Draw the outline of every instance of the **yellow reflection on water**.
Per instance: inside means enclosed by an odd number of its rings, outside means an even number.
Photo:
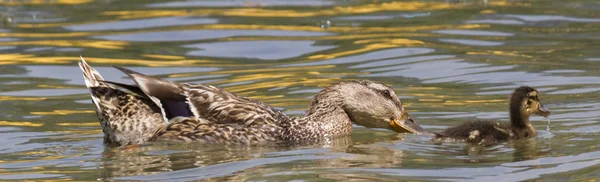
[[[72,23],[20,23],[16,25],[16,27],[21,28],[45,28],[56,27],[72,25]]]
[[[288,10],[266,9],[254,7],[248,8],[232,8],[227,10],[219,9],[182,10],[181,9],[173,10],[168,10],[164,9],[158,10],[121,11],[109,11],[102,13],[105,15],[112,15],[117,16],[121,19],[144,18],[152,17],[175,16],[196,16],[200,15],[221,16],[232,16],[255,17],[305,17],[328,16],[342,15],[363,14],[386,11],[411,11],[415,10],[424,11],[428,11],[448,9],[452,8],[452,5],[444,2],[419,2],[413,1],[411,2],[390,2],[374,4],[357,5],[349,6],[337,6],[326,9],[317,10],[311,9],[310,11],[300,10]]]
[[[504,99],[491,99],[473,100],[461,100],[459,99],[455,100],[448,100],[441,104],[451,106],[457,106],[476,105],[481,105],[481,104],[485,105],[493,103],[501,103],[508,102]]]
[[[487,9],[488,10],[482,10],[481,9],[480,14],[492,14],[497,12],[495,10],[491,10]]]
[[[215,64],[210,60],[180,60],[158,61],[147,60],[133,59],[123,59],[105,58],[89,57],[85,57],[86,61],[92,63],[115,64],[130,64],[134,65],[157,66],[175,66],[190,65],[204,63],[211,63],[210,66],[226,66],[221,64]],[[36,57],[35,55],[21,54],[0,54],[0,65],[13,64],[35,63],[42,64],[68,64],[80,61],[80,57]]]
[[[87,122],[83,123],[58,123],[55,125],[60,126],[100,126],[99,122]]]
[[[173,60],[180,59],[184,59],[186,58],[182,56],[166,55],[149,54],[141,54],[141,56],[150,58],[161,59],[172,59],[170,60],[175,59]]]
[[[488,28],[491,26],[487,24],[446,25],[405,26],[393,27],[329,27],[326,31],[317,26],[282,25],[259,25],[237,24],[209,24],[207,25],[191,25],[176,29],[179,30],[200,30],[204,29],[209,30],[281,30],[290,31],[335,32],[339,33],[358,32],[362,34],[346,35],[342,35],[315,37],[294,37],[294,39],[329,40],[329,39],[342,40],[356,39],[376,37],[403,36],[431,36],[431,34],[417,33],[405,34],[400,34],[397,32],[410,32],[445,29],[475,29]],[[100,35],[128,33],[135,33],[141,31],[122,31],[118,32],[103,33],[97,32],[75,32],[55,34],[43,33],[0,33],[0,37],[32,37],[36,38],[41,37],[79,37]],[[19,24],[25,28],[40,28],[38,26],[50,27],[57,26],[65,26],[65,24]],[[373,33],[380,33],[383,32],[388,32],[394,34],[382,34],[378,35]],[[113,21],[97,22],[95,23],[102,23],[115,22]],[[239,38],[228,38],[225,39],[241,39]],[[155,29],[162,32],[162,29]],[[246,38],[249,39],[258,39],[256,38]]]
[[[519,57],[532,58],[532,56],[519,53],[520,52],[512,51],[484,51],[480,52],[472,51],[473,52],[468,52],[465,54],[474,55],[487,55],[494,54],[492,55],[510,56]]]
[[[64,47],[85,47],[89,48],[108,49],[122,49],[130,43],[119,41],[109,41],[87,40],[42,40],[40,41],[24,41],[4,42],[0,42],[0,45],[5,46],[9,46],[32,45],[53,46]]]
[[[417,87],[413,86],[406,86],[408,87],[404,87],[403,89],[410,90],[440,90],[443,89],[439,87],[427,86],[421,86]]]
[[[235,24],[212,24],[208,25],[200,25],[188,27],[191,29],[209,29],[213,30],[226,29],[233,29],[262,30],[280,30],[297,31],[332,32],[344,33],[349,32],[371,33],[382,32],[412,32],[428,30],[451,29],[468,29],[485,28],[489,28],[490,26],[486,24],[477,24],[455,25],[435,25],[413,26],[385,27],[330,27],[325,30],[318,26],[301,26],[293,25],[295,26],[285,25],[257,25]]]
[[[444,100],[440,99],[418,99],[419,101],[424,102],[440,102]]]
[[[54,111],[44,112],[41,111],[37,112],[30,112],[30,114],[37,115],[68,115],[73,114],[90,113],[95,113],[95,111],[91,110],[52,110]]]
[[[467,105],[463,102],[457,101],[444,101],[446,102],[442,104],[444,105],[451,106],[462,106]]]
[[[362,48],[340,52],[333,53],[329,54],[319,54],[307,57],[309,59],[329,59],[356,54],[374,51],[377,50],[397,47],[404,46],[412,46],[417,45],[424,44],[424,42],[416,40],[404,39],[370,39],[368,40],[362,40],[353,42],[356,44],[361,44],[370,43],[372,44],[368,44]]]
[[[50,85],[40,84],[42,85],[37,85],[38,88],[46,88],[61,89],[74,89],[78,87],[68,86],[64,86],[54,85]]]
[[[420,93],[416,93],[414,94],[410,94],[410,96],[422,97],[426,97],[441,98],[446,98],[449,96],[443,95],[434,94]]]
[[[22,126],[35,127],[39,127],[45,125],[42,123],[34,123],[26,121],[0,121],[0,126]]]
[[[70,4],[68,5],[83,4],[93,2],[93,0],[0,0],[0,5],[7,5],[11,6],[22,5],[33,5],[52,4]]]
[[[531,2],[521,1],[511,1],[506,0],[502,1],[491,1],[487,2],[487,5],[496,6],[531,6],[532,4]]]
[[[487,100],[466,100],[463,102],[470,103],[482,103],[497,102],[506,102],[506,100],[502,99],[489,99]]]
[[[281,78],[298,76],[300,74],[296,73],[274,73],[276,74],[270,73],[261,73],[257,74],[249,74],[241,76],[232,77],[228,79],[223,81],[215,82],[212,84],[231,83],[236,83],[248,81],[263,79],[277,79]]]
[[[313,78],[309,79],[300,77],[291,77],[285,79],[270,81],[262,81],[258,83],[254,83],[249,85],[243,85],[227,87],[227,91],[228,90],[235,93],[250,90],[266,89],[271,88],[281,87],[300,86],[316,86],[323,85],[327,86],[340,81],[340,78]]]
[[[83,32],[55,33],[28,33],[8,32],[0,32],[0,37],[16,37],[37,38],[45,38],[66,37],[81,37],[99,35],[99,33],[89,32]]]
[[[320,59],[318,60],[327,59],[333,59],[333,58],[345,56],[357,54],[374,51],[377,50],[391,48],[397,47],[401,46],[396,44],[390,43],[378,43],[374,44],[370,44],[363,47],[363,48],[334,53],[328,54],[319,54],[307,57],[309,58],[307,59]],[[415,41],[414,44],[417,44],[421,41]]]
[[[292,67],[270,68],[255,68],[251,69],[229,70],[215,71],[208,73],[186,73],[172,74],[167,77],[173,78],[188,77],[189,77],[201,75],[214,74],[216,75],[221,74],[227,74],[248,73],[254,73],[275,72],[281,72],[309,70],[314,70],[330,68],[336,67],[333,65],[325,65],[323,66],[318,66],[296,67]],[[247,65],[249,64],[244,64]]]
[[[96,129],[98,130],[71,130],[53,131],[48,131],[51,132],[61,133],[78,134],[88,135],[101,133],[104,132],[100,129]],[[99,124],[95,125],[92,126],[99,126]],[[61,126],[60,124],[59,126]]]
[[[0,96],[0,101],[38,101],[45,100],[48,98],[42,97],[22,97],[4,96]],[[1,65],[1,61],[0,63]]]
[[[230,16],[253,17],[310,17],[348,15],[355,15],[366,14],[389,11],[430,11],[443,10],[457,8],[461,8],[461,4],[453,4],[442,2],[428,2],[411,1],[407,2],[391,2],[343,6],[336,6],[325,9],[295,10],[286,10],[257,7],[231,8],[226,10],[220,9],[199,9],[193,10],[185,9],[166,9],[148,10],[126,11],[109,11],[101,13],[104,15],[118,16],[119,19],[130,19],[155,17],[178,16]],[[517,3],[510,1],[492,1],[487,3],[488,6],[530,6],[531,3]]]
[[[404,39],[399,38],[395,39],[372,39],[355,41],[354,43],[356,44],[360,44],[379,43],[387,43],[395,45],[401,45],[410,46],[415,45],[424,44],[424,42],[416,40]]]

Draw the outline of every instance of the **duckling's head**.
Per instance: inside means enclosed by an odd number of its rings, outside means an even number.
[[[528,119],[529,116],[534,114],[547,117],[552,113],[547,109],[546,109],[539,99],[538,96],[538,91],[528,86],[521,86],[515,90],[511,96],[510,101],[510,112],[511,122],[513,122],[513,125],[527,125]]]
[[[312,104],[309,113],[315,112],[314,106],[321,102],[329,100],[331,105],[336,105],[342,109],[353,123],[371,128],[384,128],[400,132],[421,133],[425,132],[419,125],[415,123],[403,107],[400,100],[392,88],[384,84],[367,80],[356,80],[358,81],[343,82],[333,85],[325,89],[318,94]]]

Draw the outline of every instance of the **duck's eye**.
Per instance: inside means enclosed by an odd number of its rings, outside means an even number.
[[[385,90],[382,92],[384,96],[389,97],[391,97],[391,94],[389,90]]]
[[[531,105],[531,102],[533,101],[529,100],[528,100],[526,104],[529,105]]]

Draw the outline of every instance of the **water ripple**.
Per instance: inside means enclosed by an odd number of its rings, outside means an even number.
[[[190,180],[237,181],[478,181],[486,180],[515,181],[583,181],[599,178],[600,104],[600,72],[598,4],[590,1],[335,1],[326,0],[284,1],[279,0],[209,1],[174,0],[160,1],[113,1],[60,0],[56,1],[0,1],[0,145],[0,180],[71,180],[75,181],[114,180],[184,181]],[[532,116],[530,120],[538,133],[538,137],[487,146],[475,146],[460,142],[434,143],[428,135],[397,134],[393,131],[354,126],[352,135],[314,145],[295,145],[241,146],[165,143],[155,143],[124,147],[107,147],[102,144],[103,135],[77,63],[80,54],[108,80],[133,84],[127,76],[109,65],[121,65],[142,73],[175,81],[221,86],[241,96],[259,99],[291,115],[303,115],[313,96],[328,85],[346,80],[369,79],[389,84],[396,92],[413,119],[427,130],[433,132],[471,120],[488,119],[509,122],[508,97],[515,88],[522,85],[534,86],[540,93],[540,100],[553,112],[548,123],[544,117]]]
[[[110,22],[96,23],[75,25],[71,25],[63,27],[64,28],[71,31],[98,31],[121,30],[139,29],[159,27],[174,26],[186,25],[205,24],[213,24],[219,22],[215,19],[208,18],[188,17],[166,17],[162,18],[143,19],[120,21]]]
[[[201,49],[194,51],[190,51],[185,55],[198,56],[218,57],[241,58],[254,58],[266,60],[275,60],[291,58],[311,53],[334,48],[335,46],[314,46],[315,41],[238,41],[236,42],[230,42],[208,43],[185,45],[183,47],[188,48]]]
[[[182,31],[167,31],[149,32],[139,33],[123,34],[109,35],[95,36],[94,38],[109,40],[127,41],[136,42],[164,42],[187,41],[201,40],[222,38],[238,36],[275,36],[273,37],[282,36],[320,36],[333,35],[332,33],[322,32],[293,31],[264,30],[184,30]]]

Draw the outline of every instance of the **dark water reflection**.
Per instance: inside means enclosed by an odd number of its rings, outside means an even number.
[[[176,181],[199,180],[262,181],[323,180],[384,181],[411,180],[477,181],[491,180],[504,181],[540,180],[579,181],[599,178],[600,105],[598,101],[600,90],[599,3],[587,0],[569,1],[342,1],[319,0],[299,1],[268,0],[220,1],[93,1],[87,0],[21,1],[0,1],[0,180],[167,180]],[[81,54],[108,80],[131,82],[109,65],[126,66],[136,71],[176,81],[218,85],[241,95],[262,100],[290,114],[303,114],[312,96],[325,86],[345,80],[370,79],[387,83],[394,88],[413,117],[427,130],[438,131],[469,119],[494,119],[507,121],[507,97],[519,85],[535,86],[541,93],[540,98],[552,112],[549,126],[545,117],[531,117],[539,135],[534,139],[522,140],[486,147],[456,143],[434,144],[425,136],[400,134],[357,126],[350,137],[311,145],[263,146],[210,146],[195,144],[155,143],[133,147],[107,148],[102,145],[102,134],[76,62]]]

